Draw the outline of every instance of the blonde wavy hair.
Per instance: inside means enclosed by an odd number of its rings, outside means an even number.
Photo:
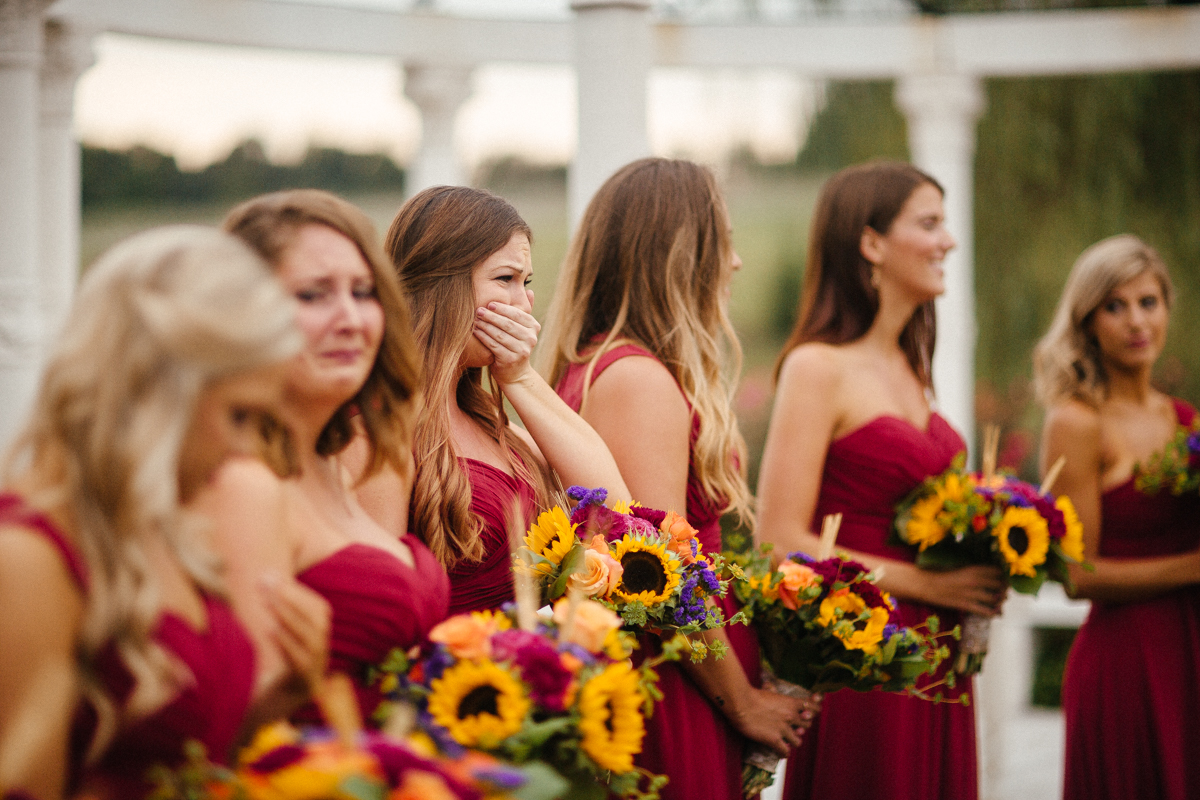
[[[1107,379],[1098,345],[1091,329],[1094,312],[1116,288],[1146,272],[1158,279],[1168,310],[1173,302],[1174,290],[1169,274],[1159,254],[1136,236],[1125,234],[1106,238],[1085,249],[1072,266],[1048,331],[1036,346],[1033,356],[1035,388],[1039,401],[1047,407],[1068,399],[1077,399],[1097,407],[1107,395]]]
[[[286,359],[298,351],[303,340],[294,325],[294,306],[263,262],[238,240],[209,227],[173,226],[143,232],[110,249],[85,273],[67,323],[49,357],[31,416],[5,461],[5,481],[28,487],[27,502],[63,520],[86,565],[89,582],[79,647],[86,694],[96,705],[101,724],[91,748],[94,756],[112,735],[121,713],[134,718],[161,706],[177,688],[177,665],[151,638],[161,611],[159,586],[147,556],[146,542],[161,535],[188,575],[206,592],[222,591],[215,558],[203,540],[200,520],[181,509],[177,476],[182,446],[199,396],[215,380]],[[135,690],[122,710],[89,669],[99,651],[112,643],[135,679]]]
[[[532,240],[530,228],[509,203],[486,191],[465,187],[440,186],[427,189],[410,198],[399,210],[386,235],[385,244],[413,310],[416,339],[424,360],[427,398],[414,430],[414,451],[419,454],[410,507],[412,526],[447,569],[461,562],[477,562],[483,558],[482,521],[470,508],[472,487],[451,439],[449,403],[454,402],[499,445],[514,473],[532,485],[541,508],[549,504],[551,478],[524,441],[510,432],[501,394],[493,380],[485,387],[482,369],[460,366],[472,333],[475,306],[472,276],[474,269],[519,233]]]
[[[556,386],[570,363],[588,363],[584,384],[585,399],[592,372],[603,353],[626,340],[644,347],[666,366],[680,386],[700,425],[692,452],[692,466],[707,496],[725,512],[736,512],[744,525],[753,526],[752,498],[746,480],[747,452],[731,405],[743,357],[740,345],[720,296],[732,274],[733,252],[727,211],[711,171],[688,161],[648,157],[625,166],[606,181],[590,202],[561,269],[538,354],[538,368]]]

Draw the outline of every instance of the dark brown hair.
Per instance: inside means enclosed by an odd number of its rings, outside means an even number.
[[[540,505],[548,504],[550,479],[528,446],[510,432],[498,385],[484,388],[482,368],[462,368],[462,359],[471,338],[475,307],[472,274],[476,267],[507,244],[515,233],[532,240],[531,229],[508,202],[486,191],[463,187],[439,186],[423,190],[404,204],[388,229],[385,244],[414,312],[416,339],[422,353],[427,380],[426,401],[414,431],[414,449],[419,455],[410,510],[411,523],[443,565],[449,567],[461,561],[478,561],[483,557],[482,522],[470,509],[471,484],[451,440],[448,402],[452,396],[460,409],[499,444],[515,474],[534,485]]]
[[[811,341],[842,345],[859,339],[871,327],[879,310],[879,295],[871,280],[872,267],[860,250],[863,231],[868,228],[886,236],[906,201],[920,185],[928,184],[945,193],[940,184],[926,173],[904,162],[877,161],[845,168],[826,181],[818,199],[811,226],[803,287],[795,326],[783,348],[775,367],[776,380],[786,355],[797,346]],[[932,387],[931,361],[936,338],[936,323],[933,300],[919,306],[900,334],[900,343],[915,374],[925,386]]]
[[[375,474],[387,463],[400,475],[407,475],[410,461],[411,420],[419,403],[421,371],[412,331],[409,308],[388,259],[379,246],[374,226],[363,212],[351,203],[325,191],[303,189],[278,192],[256,197],[233,208],[222,225],[253,248],[276,270],[286,250],[293,245],[298,231],[308,225],[323,225],[336,231],[354,243],[371,270],[379,302],[384,310],[385,325],[383,337],[373,368],[358,393],[337,410],[321,432],[317,442],[317,454],[328,457],[347,447],[354,435],[352,419],[357,409],[373,454],[361,478]]]

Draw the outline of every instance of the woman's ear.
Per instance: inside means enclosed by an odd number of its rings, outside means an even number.
[[[872,266],[878,266],[883,260],[885,250],[884,237],[869,226],[865,226],[860,237],[860,253]]]

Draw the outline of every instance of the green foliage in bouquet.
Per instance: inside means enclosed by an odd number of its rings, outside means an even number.
[[[1179,425],[1164,450],[1151,456],[1146,465],[1135,465],[1135,489],[1147,494],[1155,494],[1165,489],[1176,496],[1200,491],[1200,414],[1190,426]]]

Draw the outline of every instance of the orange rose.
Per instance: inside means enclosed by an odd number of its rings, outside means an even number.
[[[489,613],[474,612],[474,613],[457,615],[449,618],[433,628],[428,636],[431,641],[444,644],[457,659],[477,659],[490,657],[490,636],[508,626],[499,624],[499,616]]]
[[[678,554],[686,565],[691,565],[696,559],[692,549],[692,542],[696,540],[698,532],[684,517],[672,511],[668,511],[659,529],[670,536],[669,549]],[[699,553],[699,543],[696,542],[696,553]]]
[[[568,642],[580,645],[592,653],[599,653],[604,646],[607,635],[621,626],[621,618],[616,614],[597,602],[585,599],[577,605],[571,627],[565,638]],[[569,605],[568,598],[562,598],[554,606],[553,619],[560,629],[566,624]]]
[[[609,555],[608,547],[604,545],[600,553],[590,545],[584,552],[585,559],[583,569],[572,574],[569,580],[569,586],[580,590],[586,597],[606,597],[620,582],[623,572],[623,566]]]
[[[797,596],[800,591],[813,585],[819,579],[811,568],[786,559],[779,565],[778,570],[784,576],[777,588],[782,604],[789,609],[794,611],[797,607]]]

